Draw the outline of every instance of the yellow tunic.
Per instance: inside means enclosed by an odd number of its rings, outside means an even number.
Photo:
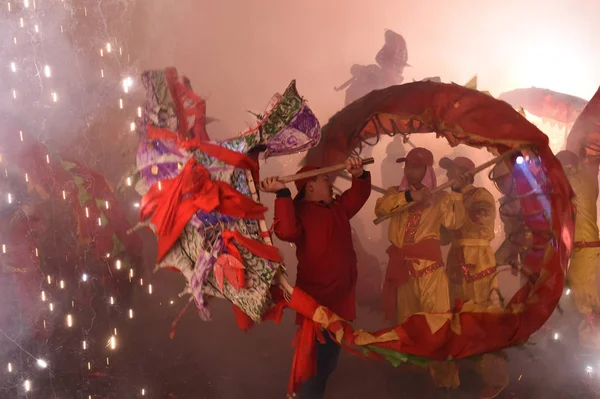
[[[567,176],[575,194],[574,203],[576,207],[575,249],[572,255],[567,275],[576,305],[581,314],[600,313],[600,301],[596,284],[597,269],[600,262],[599,231],[597,223],[597,209],[596,205],[598,194],[597,176],[588,169],[584,164],[580,163],[576,168],[566,168]]]
[[[391,243],[401,249],[405,244],[414,243],[427,239],[440,239],[440,228],[443,226],[449,229],[455,229],[460,227],[464,218],[464,208],[462,202],[462,194],[453,192],[449,193],[441,192],[433,195],[433,204],[423,209],[410,209],[391,218],[388,233],[388,237]],[[442,263],[418,258],[410,258],[415,275],[397,289],[397,320],[399,324],[409,315],[420,312],[445,312],[450,310],[448,279]],[[430,369],[435,384],[439,387],[453,388],[459,385],[458,371],[453,363],[433,363]],[[385,195],[377,200],[375,211],[377,216],[384,216],[407,204],[404,192],[400,192],[394,187],[389,189]]]
[[[492,294],[497,290],[496,263],[494,252],[491,246],[491,241],[495,238],[494,229],[496,214],[495,200],[492,194],[485,188],[476,188],[471,184],[462,189],[463,199],[466,216],[460,229],[450,231],[451,237],[451,246],[447,262],[447,268],[450,281],[450,294],[453,303],[456,298],[463,301],[472,300],[477,303],[492,304]]]
[[[485,188],[476,188],[471,184],[462,189],[464,206],[466,215],[461,228],[451,231],[451,248],[448,256],[447,267],[450,283],[450,292],[452,301],[459,299],[463,301],[471,300],[477,303],[499,306],[499,299],[496,291],[498,287],[496,272],[496,262],[491,243],[495,236],[494,229],[496,214],[495,200],[492,194]],[[487,354],[476,364],[476,369],[486,385],[497,387],[508,385],[509,380],[508,365],[505,358],[496,354]]]

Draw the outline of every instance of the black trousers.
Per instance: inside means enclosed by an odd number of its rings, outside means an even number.
[[[304,399],[323,399],[328,379],[335,369],[337,365],[341,347],[330,337],[328,333],[324,331],[323,335],[326,343],[317,342],[317,374],[301,385],[299,398]]]

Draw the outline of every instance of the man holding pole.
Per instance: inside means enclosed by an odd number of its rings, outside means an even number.
[[[338,198],[333,198],[333,188],[327,173],[294,181],[299,194],[292,200],[290,190],[277,178],[267,178],[261,184],[261,190],[276,193],[274,216],[274,233],[279,239],[295,244],[298,263],[296,286],[311,296],[321,304],[346,320],[351,321],[356,317],[355,291],[357,278],[357,261],[353,247],[350,220],[365,204],[371,192],[371,180],[369,172],[363,170],[363,159],[351,158],[346,161],[346,169],[352,176],[352,186]],[[315,331],[315,337],[318,341],[316,351],[316,375],[304,383],[300,391],[300,398],[319,399],[324,397],[327,380],[336,367],[341,347],[326,333]],[[313,166],[304,166],[297,174],[319,169]],[[306,322],[299,314],[296,323],[300,325]],[[310,326],[301,330],[305,333]]]
[[[487,189],[474,187],[472,176],[458,187],[463,196],[463,202],[465,210],[465,216],[462,226],[458,229],[450,230],[451,244],[447,262],[447,267],[450,284],[450,297],[453,302],[457,300],[465,302],[470,300],[476,303],[488,306],[499,306],[498,284],[496,274],[496,262],[491,244],[494,237],[494,229],[496,213],[495,201],[493,196]],[[497,397],[509,383],[509,378],[506,360],[501,354],[484,354],[482,360],[477,363],[477,370],[486,384],[481,393],[480,398],[489,399]],[[448,179],[452,180],[475,169],[475,164],[469,159],[465,157],[457,157],[452,160],[445,157],[439,161],[440,167],[446,170]]]
[[[461,228],[464,217],[464,210],[460,188],[465,177],[457,177],[457,181],[452,183],[452,193],[440,191],[434,194],[429,191],[436,188],[436,181],[433,169],[433,154],[425,148],[414,148],[404,157],[396,161],[405,164],[403,181],[399,187],[393,187],[381,198],[377,200],[375,212],[378,217],[384,217],[392,214],[389,229],[389,239],[392,244],[388,250],[389,260],[384,287],[384,305],[387,318],[401,324],[407,316],[420,312],[446,312],[450,310],[448,278],[445,272],[440,243],[440,230],[442,226],[451,229]],[[429,367],[436,387],[455,388],[460,384],[455,364],[450,362],[436,362]],[[411,206],[405,211],[398,211],[406,206]]]

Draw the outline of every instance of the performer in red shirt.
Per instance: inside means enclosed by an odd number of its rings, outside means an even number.
[[[321,304],[345,319],[350,321],[356,318],[355,291],[357,276],[357,262],[353,247],[350,220],[365,204],[371,192],[371,180],[369,172],[363,170],[360,158],[349,158],[346,162],[346,168],[353,176],[351,188],[344,192],[340,197],[334,198],[332,185],[327,175],[321,175],[314,178],[296,181],[297,195],[293,200],[290,190],[281,182],[274,178],[265,179],[261,184],[263,191],[277,193],[274,212],[274,232],[279,239],[295,244],[298,263],[296,286],[311,296]],[[300,394],[300,398],[323,398],[327,380],[336,367],[340,349],[339,345],[325,333],[323,343],[319,342],[317,346],[317,374],[303,385]],[[313,166],[305,166],[297,173],[318,169]],[[302,318],[298,315],[296,324],[301,324]]]

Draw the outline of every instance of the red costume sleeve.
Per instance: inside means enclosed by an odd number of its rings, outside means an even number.
[[[354,177],[352,179],[352,184],[351,188],[345,191],[339,198],[339,202],[349,219],[356,215],[364,205],[370,196],[371,190],[371,176],[369,172],[365,172],[365,175],[358,178]]]
[[[302,227],[297,218],[293,199],[289,196],[282,196],[275,199],[274,214],[274,234],[280,239],[287,242],[296,242],[302,235]]]

